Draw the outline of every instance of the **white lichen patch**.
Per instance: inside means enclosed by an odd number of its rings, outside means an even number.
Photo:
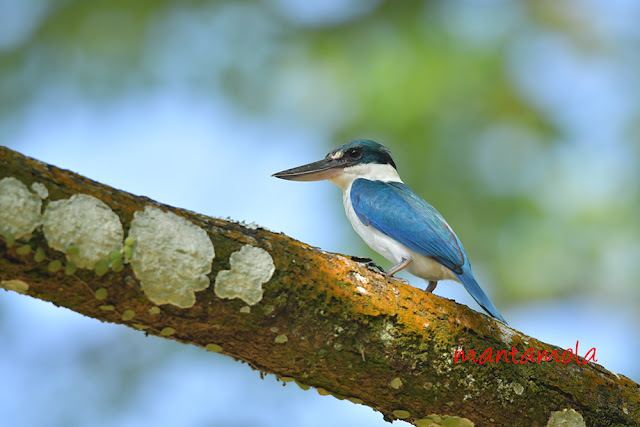
[[[547,427],[586,427],[586,425],[582,415],[573,409],[563,409],[565,410],[553,412],[547,423]]]
[[[387,321],[384,325],[380,330],[379,335],[380,340],[385,346],[389,346],[393,345],[395,338],[395,330],[393,322]]]
[[[99,261],[108,259],[110,252],[115,249],[120,250],[122,246],[123,236],[123,229],[119,217],[103,202],[95,197],[83,194],[77,194],[68,199],[53,201],[46,207],[43,220],[43,229],[48,245],[57,250],[65,252],[67,259],[77,267],[93,269]]]
[[[465,387],[465,393],[463,397],[463,402],[464,402],[477,396],[480,392],[479,388],[475,386],[475,378],[469,373],[462,381]]]
[[[354,279],[361,283],[365,284],[368,283],[368,280],[363,276],[359,273],[355,273],[354,275]]]
[[[33,182],[31,186],[32,190],[43,200],[47,198],[49,194],[47,189],[45,185],[39,182]]]
[[[517,331],[514,330],[505,325],[498,321],[494,321],[497,326],[499,330],[500,336],[503,342],[507,344],[511,344],[513,336],[517,335]]]
[[[215,293],[218,297],[227,299],[240,298],[250,306],[257,304],[263,298],[263,290],[262,285],[270,280],[275,270],[275,266],[271,255],[263,249],[248,245],[244,245],[240,250],[231,254],[230,259],[230,263],[231,269],[220,271],[217,275],[215,282]]]
[[[268,231],[270,230],[254,222],[246,223],[247,222],[243,220],[241,221],[237,221],[229,217],[228,216],[225,220],[239,225],[244,227],[250,230],[255,230],[260,229]]]
[[[522,395],[524,391],[524,386],[521,384],[517,382],[512,382],[511,385],[512,388],[517,395]]]
[[[32,232],[42,222],[41,209],[42,201],[38,196],[29,191],[26,185],[17,179],[12,177],[5,177],[0,182],[0,234],[14,238],[19,238]]]
[[[129,236],[134,243],[132,256],[130,262],[143,290],[149,299],[156,304],[170,304],[185,308],[193,306],[196,301],[195,292],[205,289],[211,284],[207,275],[211,270],[212,261],[215,255],[213,244],[204,230],[183,218],[172,213],[164,212],[157,208],[147,206],[144,212],[136,212],[129,231]]]
[[[515,381],[511,382],[507,382],[499,377],[497,380],[497,391],[499,392],[498,396],[502,399],[509,402],[513,402],[516,397],[515,395],[520,396],[524,393],[525,387],[520,383]]]
[[[468,374],[463,381],[464,385],[468,388],[472,386],[474,384],[475,380],[475,378],[470,374]]]
[[[369,292],[364,288],[360,286],[358,286],[357,288],[356,286],[356,291],[363,295],[367,295]]]
[[[0,287],[5,288],[3,289],[14,291],[18,293],[25,294],[28,292],[29,286],[28,284],[20,280],[2,280],[0,283]]]

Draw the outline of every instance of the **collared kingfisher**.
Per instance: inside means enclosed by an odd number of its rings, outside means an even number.
[[[405,268],[411,273],[428,281],[427,292],[435,290],[438,281],[449,279],[461,283],[474,299],[488,314],[506,324],[505,320],[474,278],[468,258],[459,239],[439,212],[402,181],[388,149],[382,144],[368,140],[354,140],[333,150],[322,160],[273,174],[277,178],[299,181],[329,180],[343,189],[343,202],[346,214],[354,229],[369,246],[395,265],[385,273],[390,276]]]

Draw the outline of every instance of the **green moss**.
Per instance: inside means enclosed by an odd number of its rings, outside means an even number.
[[[19,255],[24,256],[28,255],[31,251],[31,246],[27,244],[26,244],[16,249],[16,253]]]
[[[459,417],[453,416],[444,416],[442,424],[443,427],[474,427],[475,423],[466,418]]]
[[[45,253],[43,249],[40,247],[38,247],[34,255],[34,261],[39,263],[40,262],[44,261],[45,257]]]
[[[301,383],[297,381],[295,381],[298,386],[303,390],[309,390],[311,387],[309,385]]]
[[[0,280],[0,287],[7,290],[11,290],[15,292],[23,294],[27,294],[29,289],[29,285],[23,281],[17,280]]]
[[[122,319],[123,321],[127,321],[133,319],[135,316],[135,311],[133,310],[127,309],[129,310],[125,310],[122,315]]]
[[[132,258],[133,254],[133,250],[131,246],[125,246],[123,250],[124,255],[127,260]]]
[[[58,260],[53,260],[55,261],[51,261],[48,265],[48,271],[52,273],[58,272],[62,267],[62,262]]]
[[[108,262],[105,260],[99,260],[94,267],[94,272],[100,277],[104,275],[108,272],[109,266]]]
[[[5,235],[4,233],[4,239],[6,244],[8,248],[12,247],[15,243],[15,238],[13,234],[9,232],[8,231]]]
[[[95,291],[95,298],[99,300],[103,300],[107,298],[108,294],[108,292],[106,288],[100,288]]]
[[[109,258],[112,262],[117,260],[121,260],[122,258],[122,254],[120,250],[118,249],[113,249],[109,254]]]
[[[212,343],[210,343],[205,346],[205,350],[216,353],[220,353],[223,349],[220,345]]]
[[[389,383],[391,387],[397,390],[398,389],[403,386],[402,380],[399,378],[397,377],[393,379]]]
[[[74,275],[77,270],[77,266],[72,262],[67,262],[65,266],[65,274],[68,275]]]
[[[174,328],[170,327],[165,327],[160,331],[160,335],[164,336],[168,336],[172,335],[176,332]]]
[[[78,246],[74,245],[70,245],[66,250],[65,253],[70,256],[75,256],[79,254],[79,250]]]
[[[393,413],[393,415],[397,418],[401,419],[405,419],[409,417],[410,416],[410,412],[405,410],[394,410]]]
[[[263,315],[268,315],[272,314],[275,309],[276,308],[272,305],[266,305],[262,307],[263,313]]]
[[[111,264],[112,271],[117,272],[119,272],[123,270],[124,268],[124,264],[122,259],[120,257],[119,259],[113,260]]]

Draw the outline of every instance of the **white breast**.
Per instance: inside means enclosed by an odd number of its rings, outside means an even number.
[[[343,189],[343,202],[346,214],[355,231],[366,243],[370,247],[395,265],[406,259],[413,260],[406,269],[411,273],[426,280],[432,280],[436,281],[448,279],[458,281],[453,272],[436,261],[419,254],[373,227],[364,225],[357,216],[352,205],[350,195],[351,187],[355,179],[362,178],[374,180],[402,182],[394,168],[389,165],[361,165],[347,170],[341,175],[331,180]]]

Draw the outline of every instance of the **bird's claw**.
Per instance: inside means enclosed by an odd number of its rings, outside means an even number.
[[[391,279],[392,278],[396,280],[400,280],[402,282],[407,285],[411,284],[410,283],[409,281],[403,278],[387,275],[387,277]]]
[[[380,270],[377,272],[384,274],[385,272],[385,270],[380,266],[373,261],[370,261],[366,263],[367,269],[368,267],[371,271],[375,271],[374,269]]]
[[[356,262],[364,264],[369,270],[380,273],[385,274],[385,270],[380,266],[374,262],[371,258],[359,257],[355,256],[351,256],[351,259]],[[378,271],[374,270],[376,269],[380,271]]]

